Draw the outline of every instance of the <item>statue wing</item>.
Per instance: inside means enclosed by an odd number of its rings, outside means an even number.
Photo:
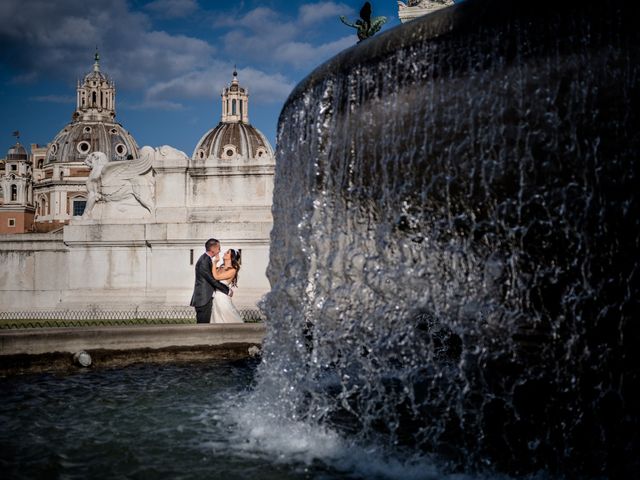
[[[107,163],[103,168],[101,176],[101,181],[104,186],[121,184],[123,181],[133,179],[146,173],[152,168],[152,162],[153,156],[148,153],[136,159],[132,160],[115,161]]]
[[[372,33],[374,34],[378,32],[386,21],[388,19],[384,16],[378,16],[373,19],[371,24],[372,26]]]
[[[368,23],[370,23],[371,19],[372,10],[370,2],[365,2],[365,3],[360,11],[360,15],[361,19]]]

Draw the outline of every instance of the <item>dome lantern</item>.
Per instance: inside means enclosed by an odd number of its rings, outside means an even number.
[[[248,111],[248,93],[246,89],[240,86],[237,76],[237,71],[234,65],[233,78],[231,84],[223,90],[221,95],[222,99],[222,114],[221,121],[225,123],[234,123],[239,122],[249,124]]]
[[[99,58],[99,54],[96,48],[93,70],[85,76],[82,84],[79,83],[77,89],[77,107],[73,117],[90,121],[112,121],[115,117],[115,85],[109,78],[100,71]]]

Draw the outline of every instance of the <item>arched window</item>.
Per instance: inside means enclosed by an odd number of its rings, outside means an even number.
[[[243,100],[239,100],[240,110],[240,116],[242,119],[243,115]]]
[[[232,101],[232,115],[236,115],[236,101],[234,98]]]
[[[17,201],[17,187],[16,185],[12,185],[11,188],[11,201]]]
[[[95,91],[92,94],[92,106],[95,106],[97,101],[97,95]]]

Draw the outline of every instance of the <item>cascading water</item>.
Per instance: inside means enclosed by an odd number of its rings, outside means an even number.
[[[303,437],[303,431],[316,431],[330,456],[337,437],[377,452],[400,452],[408,458],[429,453],[447,461],[445,469],[488,469],[520,474],[542,469],[560,474],[617,475],[638,468],[638,354],[632,350],[638,337],[639,253],[638,167],[640,154],[640,38],[630,2],[552,1],[525,2],[469,0],[361,43],[316,70],[292,93],[280,117],[269,276],[273,288],[264,303],[269,329],[255,391],[249,405],[254,436]]]

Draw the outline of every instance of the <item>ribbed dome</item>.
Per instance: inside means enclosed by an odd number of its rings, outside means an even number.
[[[8,150],[6,158],[7,160],[24,161],[28,161],[28,155],[26,150],[19,142]]]
[[[265,136],[257,129],[249,124],[239,123],[229,123],[221,122],[217,126],[206,133],[197,144],[192,157],[195,160],[201,160],[211,158],[226,160],[237,158],[242,158],[245,160],[249,160],[273,158],[274,153],[272,148]]]
[[[122,160],[139,157],[138,147],[133,137],[118,123],[78,121],[68,124],[54,139],[47,150],[45,162],[82,162],[88,154],[98,151],[105,153],[109,161]]]
[[[98,53],[96,52],[93,70],[85,76],[82,84],[78,83],[77,92],[77,107],[72,117],[73,121],[62,129],[50,144],[45,157],[45,163],[62,162],[83,162],[90,153],[99,151],[104,153],[109,161],[124,160],[139,157],[137,144],[132,136],[118,123],[114,122],[115,112],[115,86],[100,70]]]

